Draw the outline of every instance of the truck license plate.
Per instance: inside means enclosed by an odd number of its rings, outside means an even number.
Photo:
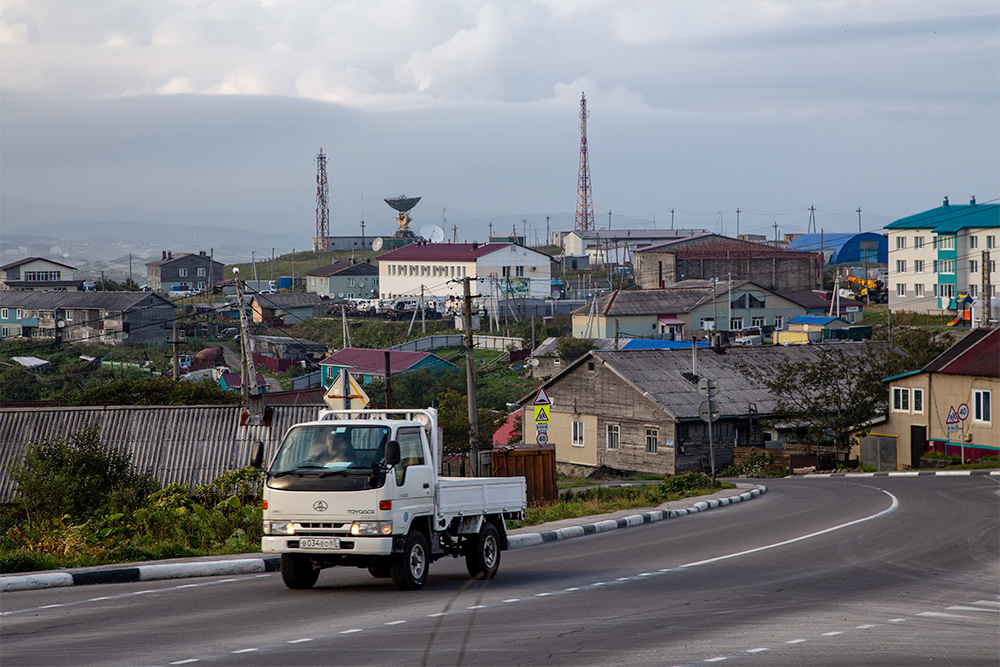
[[[300,541],[300,548],[305,549],[340,549],[340,538],[302,538]]]

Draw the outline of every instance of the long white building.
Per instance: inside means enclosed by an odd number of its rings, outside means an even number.
[[[491,243],[481,244],[475,243],[414,243],[378,256],[380,298],[391,298],[419,296],[422,290],[425,297],[440,297],[463,296],[461,278],[472,278],[471,293],[475,295],[499,292],[508,296],[543,298],[550,297],[553,259],[548,255],[513,243]]]

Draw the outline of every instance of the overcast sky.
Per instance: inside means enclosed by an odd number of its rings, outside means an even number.
[[[734,235],[738,207],[741,233],[804,232],[813,205],[818,226],[830,231],[857,231],[859,206],[865,230],[938,205],[945,194],[955,202],[1000,198],[1000,6],[996,0],[768,2],[705,0],[687,2],[533,1],[512,2],[381,0],[343,1],[4,1],[0,10],[0,195],[58,206],[177,213],[178,222],[197,223],[213,211],[245,212],[248,225],[291,231],[295,239],[312,237],[315,227],[315,154],[328,152],[332,234],[359,234],[363,209],[368,235],[392,234],[394,213],[380,200],[402,194],[424,198],[413,212],[416,226],[443,221],[460,225],[459,240],[486,236],[487,222],[526,218],[534,229],[572,229],[580,151],[579,100],[586,92],[593,196],[598,226],[638,226],[676,226],[716,229],[720,221]]]

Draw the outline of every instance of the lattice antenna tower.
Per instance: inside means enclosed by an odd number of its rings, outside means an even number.
[[[330,246],[329,211],[329,206],[328,202],[329,192],[326,170],[327,157],[321,149],[317,157],[317,166],[316,215],[316,235],[313,241],[313,250],[317,252],[327,252]]]
[[[587,119],[589,115],[586,105],[585,94],[582,94],[580,106],[581,134],[580,162],[579,167],[577,201],[574,230],[579,232],[584,231],[591,231],[595,229],[595,223],[592,198],[587,137]]]

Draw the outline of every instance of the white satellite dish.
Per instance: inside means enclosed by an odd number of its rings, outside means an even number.
[[[530,365],[533,367],[537,367],[539,364],[539,360],[535,358],[533,358],[532,360],[531,358]]]
[[[345,293],[341,292],[337,294],[339,298],[343,298]]]
[[[377,237],[372,243],[372,251],[378,251],[382,249],[384,242],[381,237]]]
[[[443,241],[444,237],[444,232],[439,226],[431,224],[421,227],[420,234],[423,238],[433,243],[439,243]]]

